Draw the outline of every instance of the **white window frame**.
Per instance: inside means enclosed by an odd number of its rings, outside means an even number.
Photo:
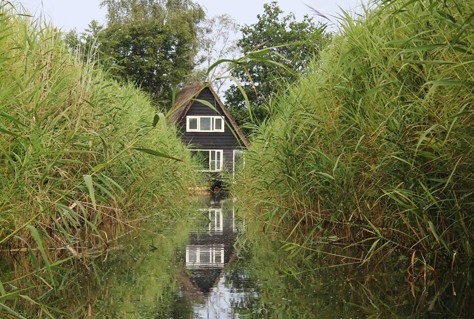
[[[203,209],[198,210],[204,213],[208,213],[208,218],[209,222],[208,227],[208,231],[209,233],[222,234],[223,232],[223,215],[222,208],[207,208]]]
[[[225,130],[225,121],[224,116],[187,116],[186,119],[186,131],[189,132],[224,132]],[[201,126],[201,120],[206,118],[210,120],[210,124],[211,126],[209,130],[202,129]],[[190,127],[190,123],[193,119],[197,121],[197,128],[192,128]],[[221,123],[221,127],[216,129],[217,123],[220,119]]]
[[[210,234],[211,233],[222,233],[223,231],[223,218],[222,209],[209,209],[209,225],[208,225]]]
[[[209,268],[223,268],[224,266],[225,257],[224,244],[215,244],[213,245],[186,245],[186,269]]]
[[[189,151],[196,152],[209,152],[209,154],[208,159],[209,157],[207,168],[198,171],[209,172],[218,172],[222,171],[224,166],[223,164],[224,160],[223,155],[223,150],[207,149],[192,149]],[[217,159],[212,160],[212,154],[216,155],[219,154],[220,162],[219,160],[219,163]],[[218,166],[215,164],[219,164]],[[216,158],[216,156],[213,157]]]

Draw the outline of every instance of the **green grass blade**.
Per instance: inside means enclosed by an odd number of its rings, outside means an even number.
[[[95,195],[93,183],[92,176],[90,175],[84,175],[83,177],[87,187],[92,204],[95,210],[97,207]]]
[[[12,315],[17,318],[22,319],[27,319],[27,318],[12,309],[4,304],[0,302],[0,309],[2,309],[9,314]]]
[[[169,155],[165,153],[147,148],[135,147],[133,149],[141,152],[149,154],[154,156],[166,158],[182,162],[183,160]]]
[[[45,263],[48,265],[50,265],[49,257],[48,256],[46,252],[44,247],[42,238],[35,226],[29,225],[25,227],[30,231],[30,232],[32,236],[36,243]]]

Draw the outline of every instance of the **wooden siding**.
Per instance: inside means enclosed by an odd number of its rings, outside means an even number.
[[[197,98],[197,99],[206,101],[213,105],[216,109],[216,111],[197,101],[194,101],[191,107],[186,114],[180,121],[179,126],[183,135],[183,141],[192,148],[197,149],[223,149],[221,150],[238,149],[243,148],[243,145],[240,145],[238,140],[234,134],[227,118],[220,108],[219,104],[215,101],[213,96],[208,88],[204,88]],[[220,115],[225,117],[225,127],[224,132],[186,132],[186,116],[215,116]]]
[[[182,140],[190,149],[213,150],[222,150],[223,154],[224,170],[233,172],[234,150],[243,150],[247,148],[248,143],[229,112],[221,102],[212,88],[200,86],[191,86],[183,90],[178,97],[179,101],[179,107],[171,117],[171,121],[176,124],[181,133]],[[186,128],[187,116],[223,116],[225,125],[224,132],[186,132]],[[212,108],[196,100],[202,100],[207,102],[213,106]],[[233,128],[238,130],[237,134]]]

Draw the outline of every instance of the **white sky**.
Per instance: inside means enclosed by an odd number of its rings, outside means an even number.
[[[100,0],[13,0],[14,5],[20,3],[28,12],[35,16],[43,16],[55,26],[67,31],[75,28],[80,34],[94,18],[102,25],[105,21],[106,10],[99,8]],[[194,0],[206,9],[208,17],[219,15],[227,13],[240,25],[251,24],[257,22],[257,14],[263,13],[263,4],[271,2],[270,0]],[[312,15],[313,13],[309,6],[329,17],[338,15],[341,8],[347,11],[360,11],[360,6],[361,0],[277,0],[278,6],[283,10],[285,15],[291,12],[293,12],[299,20],[305,14]],[[323,21],[316,17],[315,17],[316,21]],[[335,23],[338,19],[331,18]]]

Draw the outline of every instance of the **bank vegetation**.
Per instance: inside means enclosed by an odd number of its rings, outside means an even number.
[[[1,318],[84,318],[93,316],[93,298],[98,291],[97,261],[103,261],[119,247],[120,239],[144,225],[165,225],[182,212],[189,187],[195,185],[194,172],[189,156],[173,128],[167,126],[160,113],[150,102],[150,98],[133,87],[115,82],[108,75],[66,48],[58,31],[54,27],[21,14],[6,1],[0,5],[0,311]]]
[[[311,72],[268,105],[272,120],[261,127],[246,155],[245,168],[233,192],[248,208],[248,223],[281,241],[285,249],[298,256],[330,256],[335,264],[352,263],[401,267],[414,277],[436,274],[439,269],[452,269],[474,257],[474,108],[474,1],[393,0],[375,2],[366,8],[364,17],[341,13],[341,31],[313,64]]]

